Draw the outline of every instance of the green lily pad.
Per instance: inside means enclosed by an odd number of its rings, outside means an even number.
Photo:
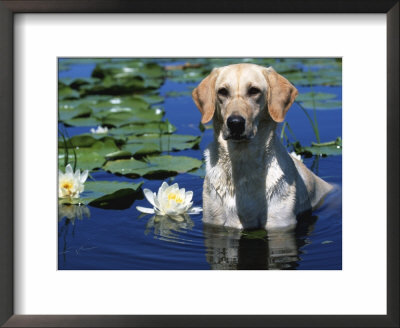
[[[69,120],[75,118],[89,116],[92,112],[92,111],[89,107],[83,106],[70,106],[65,104],[60,106],[59,107],[59,115],[58,120],[60,121],[64,121]]]
[[[193,68],[182,70],[177,70],[169,71],[168,74],[168,78],[176,82],[181,83],[193,83],[201,81],[208,73],[209,75],[210,70],[206,68],[201,67],[199,68]]]
[[[311,101],[306,101],[301,103],[302,107],[306,109],[312,109],[321,110],[340,109],[342,108],[342,102],[340,101],[324,101],[326,102],[318,101],[313,102]]]
[[[319,101],[328,100],[336,98],[336,94],[317,92],[307,92],[305,93],[301,93],[297,96],[296,101],[304,102],[307,101]]]
[[[134,177],[141,176],[150,177],[166,175],[175,175],[179,173],[184,173],[198,168],[202,165],[202,161],[194,158],[183,156],[171,156],[168,155],[164,156],[147,157],[145,161],[140,161],[133,159],[112,161],[106,163],[103,168],[112,173],[117,173]]]
[[[314,155],[318,156],[341,155],[342,153],[342,141],[340,137],[336,139],[336,140],[328,142],[320,143],[312,143],[312,145],[308,147],[302,147],[299,142],[297,142],[293,144],[295,152],[298,154],[301,154],[307,157],[310,157]]]
[[[102,125],[102,121],[101,120],[96,118],[97,117],[90,116],[92,117],[81,117],[64,120],[64,122],[66,125],[73,126],[95,126]]]
[[[100,80],[96,78],[77,78],[79,79],[74,79],[74,80],[70,82],[69,86],[73,89],[79,90],[82,86],[94,84],[100,82]]]
[[[111,137],[106,134],[83,134],[79,135],[76,135],[66,140],[66,145],[68,148],[75,147],[90,147],[92,146],[99,141],[107,142],[109,140],[113,142],[109,144],[112,146],[110,147],[114,147],[114,143],[116,144],[120,144],[124,143],[124,139],[120,138]],[[60,139],[58,145],[60,148],[65,147],[64,140]]]
[[[105,157],[106,155],[114,152],[119,151],[119,149],[113,140],[108,139],[103,142],[101,141],[96,141],[89,147],[78,147],[74,145],[77,148],[71,149],[73,148],[64,149],[64,147],[59,148],[59,156],[58,154],[59,166],[60,168],[64,168],[65,164],[65,157],[68,151],[68,163],[74,163],[75,159],[74,150],[77,158],[77,163],[76,167],[83,170],[85,169],[92,170],[96,168],[100,168],[104,163],[106,161]]]
[[[122,150],[118,151],[106,154],[106,160],[114,160],[126,158],[130,158],[132,157],[132,153],[128,151],[127,151]]]
[[[58,98],[59,100],[70,99],[75,99],[80,97],[80,93],[77,91],[69,87],[66,86],[64,87],[59,88],[58,93]]]
[[[164,100],[164,98],[157,94],[142,94],[140,95],[134,95],[134,97],[144,100],[146,102],[151,105],[158,104],[162,103]]]
[[[102,121],[103,125],[118,127],[135,123],[141,123],[160,122],[163,116],[162,113],[153,109],[143,110],[133,110],[120,112],[112,113],[103,118]]]
[[[124,127],[110,129],[109,132],[110,135],[121,136],[137,135],[150,134],[159,134],[172,133],[176,131],[176,127],[169,123],[167,119],[165,122],[152,123],[140,124],[131,124],[123,126]]]
[[[152,143],[146,143],[142,144],[138,143],[139,144],[134,144],[124,145],[122,148],[123,150],[128,152],[136,157],[141,157],[145,155],[153,154],[161,152],[160,147],[158,144]]]
[[[59,199],[63,203],[83,204],[98,207],[112,209],[125,209],[130,207],[136,198],[137,199],[140,195],[139,189],[143,183],[134,183],[110,181],[87,181],[85,184],[85,189],[78,199]]]
[[[140,170],[145,170],[148,168],[148,164],[145,162],[137,160],[136,160],[132,158],[130,159],[124,159],[112,161],[107,162],[103,167],[103,169],[110,172],[115,174],[116,173],[133,177],[137,177],[141,176],[142,171]]]
[[[184,135],[180,135],[176,134],[166,135],[152,134],[150,135],[136,136],[132,136],[128,137],[127,144],[123,146],[123,149],[130,150],[131,145],[138,144],[142,145],[145,144],[154,144],[159,146],[158,152],[169,151],[177,151],[181,150],[195,148],[193,147],[198,146],[202,138],[198,136]]]
[[[77,168],[84,170],[93,170],[97,168],[101,168],[105,161],[105,157],[95,152],[88,149],[83,148],[81,149],[76,149],[75,151],[77,159]],[[64,149],[59,149],[58,160],[58,165],[60,170],[65,170],[65,159],[66,153]],[[74,153],[71,148],[68,152],[68,163],[71,163],[72,166],[76,158],[75,157]]]
[[[161,152],[160,147],[158,144],[152,143],[147,143],[143,144],[137,143],[139,144],[132,144],[124,145],[122,148],[123,150],[128,152],[132,154],[132,156],[135,155],[135,157],[141,157],[145,155],[153,154]]]
[[[134,96],[132,97],[114,97],[105,101],[101,101],[94,104],[90,106],[92,110],[96,113],[101,112],[106,112],[111,113],[121,111],[125,108],[133,109],[136,110],[140,110],[149,109],[150,107],[149,103],[139,97]]]
[[[82,90],[86,94],[110,94],[114,95],[129,94],[139,91],[154,89],[158,89],[163,84],[164,78],[164,69],[159,65],[155,63],[143,62],[142,60],[132,59],[133,60],[113,61],[115,62],[100,63],[97,65],[92,73],[92,77],[100,78],[102,82],[88,86],[84,86]]]

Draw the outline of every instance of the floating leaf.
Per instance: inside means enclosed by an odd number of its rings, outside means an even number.
[[[101,83],[96,84],[89,86],[85,86],[83,90],[87,94],[110,94],[114,95],[123,94],[131,94],[137,91],[141,91],[149,89],[157,89],[162,85],[164,77],[164,69],[159,65],[155,63],[145,63],[141,60],[134,59],[130,60],[118,61],[97,64],[91,76],[101,79]]]
[[[154,123],[136,124],[131,124],[118,128],[110,129],[108,134],[119,136],[139,135],[148,134],[155,134],[160,133],[158,134],[172,133],[176,131],[176,127],[167,121],[163,122]]]
[[[138,98],[143,100],[149,104],[151,105],[158,104],[162,103],[164,100],[164,98],[157,94],[144,94],[140,95],[134,95],[135,98]]]
[[[324,101],[326,102],[318,101],[314,101],[316,102],[310,101],[306,101],[301,103],[301,105],[306,109],[314,109],[314,106],[316,110],[322,110],[337,109],[341,109],[342,107],[342,102],[340,101]]]
[[[148,164],[145,162],[136,160],[132,158],[130,159],[110,161],[105,164],[103,168],[103,169],[112,173],[116,173],[133,177],[137,177],[141,176],[142,171],[140,170],[145,170],[148,168]]]
[[[59,106],[59,115],[58,120],[60,121],[64,121],[79,117],[85,116],[89,116],[92,112],[92,111],[89,107],[85,106],[70,106],[66,104],[62,104],[64,105]]]
[[[336,95],[331,93],[313,92],[308,92],[304,93],[300,93],[296,98],[296,101],[304,102],[306,101],[310,101],[314,100],[315,101],[328,100],[336,98]]]
[[[139,189],[143,183],[134,183],[110,181],[87,181],[85,184],[85,189],[80,198],[76,199],[61,199],[60,201],[65,204],[70,203],[77,204],[81,203],[87,205],[104,208],[115,209],[124,209],[129,208],[132,204],[140,195]]]
[[[75,99],[80,97],[80,93],[77,91],[72,89],[72,88],[65,86],[67,87],[62,87],[58,89],[58,98],[59,100],[68,99]]]
[[[171,135],[165,135],[151,134],[153,135],[135,136],[128,137],[127,144],[122,147],[128,151],[132,144],[149,144],[147,143],[158,145],[159,149],[158,150],[159,152],[168,151],[177,151],[186,149],[190,149],[196,146],[198,146],[202,138],[198,136],[173,134]]]
[[[124,109],[143,110],[149,109],[150,107],[149,103],[139,97],[134,96],[132,97],[114,97],[107,100],[98,102],[90,106],[92,110],[96,113],[100,112],[113,113],[121,111],[124,111]]]
[[[63,122],[67,125],[72,126],[95,126],[102,125],[102,121],[92,116],[92,117],[75,118],[66,120]]]
[[[134,123],[143,123],[158,122],[162,120],[162,114],[157,111],[153,109],[146,110],[134,110],[123,112],[119,112],[110,114],[104,118],[102,120],[103,125],[118,127]]]
[[[70,148],[66,149],[62,148],[59,148],[59,167],[64,169],[65,159],[66,154],[68,151],[68,163],[74,163],[75,159],[74,150],[77,158],[77,162],[76,167],[83,170],[85,169],[92,170],[96,168],[100,168],[104,163],[106,161],[105,157],[107,154],[115,152],[119,150],[114,141],[109,139],[103,142],[99,141],[95,141],[90,147],[78,147],[74,145],[74,149]],[[71,144],[66,144],[69,146]]]
[[[67,146],[67,147],[71,148],[72,147],[90,147],[92,146],[99,141],[107,142],[109,140],[113,142],[109,144],[112,146],[110,147],[115,147],[113,143],[117,144],[121,144],[125,141],[121,138],[117,138],[109,136],[106,134],[82,134],[80,135],[76,135],[66,140]],[[59,147],[64,147],[64,142],[63,140],[59,140]]]
[[[125,158],[129,158],[132,157],[132,153],[128,151],[127,151],[122,150],[118,151],[106,154],[106,160],[113,160]]]
[[[159,144],[151,143],[147,143],[143,144],[137,143],[139,144],[129,144],[122,146],[123,150],[128,152],[136,156],[142,156],[150,154],[159,153],[161,152]]]
[[[202,165],[202,161],[194,158],[183,156],[171,156],[168,155],[164,156],[155,156],[146,158],[146,161],[139,161],[134,159],[124,160],[119,160],[107,162],[104,169],[113,173],[117,173],[125,175],[137,177],[138,176],[145,176],[147,177],[176,175],[178,173],[184,173],[200,167]]]
[[[302,147],[299,142],[294,143],[293,146],[297,154],[301,154],[307,157],[310,157],[314,155],[324,156],[333,155],[341,155],[342,153],[342,142],[341,138],[338,138],[334,141],[322,143],[314,143],[309,147]]]
[[[75,150],[77,158],[77,168],[84,170],[93,170],[100,167],[104,164],[105,160],[104,156],[101,155],[96,152],[92,151],[93,150],[82,148],[84,149],[79,149]],[[65,165],[65,158],[66,154],[64,149],[59,149],[58,160],[58,164],[60,171],[65,169],[64,163]],[[68,163],[74,163],[75,157],[74,153],[71,148],[68,152]]]

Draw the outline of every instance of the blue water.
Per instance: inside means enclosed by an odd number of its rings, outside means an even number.
[[[201,215],[190,216],[192,221],[183,226],[171,220],[154,224],[149,216],[139,217],[140,213],[136,210],[136,206],[150,207],[146,199],[136,200],[130,208],[123,210],[101,209],[89,206],[81,219],[70,220],[64,217],[58,223],[58,268],[64,270],[82,269],[86,270],[99,269],[128,270],[141,269],[264,269],[338,270],[342,268],[342,156],[330,156],[323,158],[305,158],[303,163],[336,188],[328,195],[323,205],[310,216],[302,219],[294,232],[253,239],[246,238],[237,230],[202,225]],[[166,111],[166,118],[177,127],[177,134],[203,135],[199,150],[180,151],[177,155],[186,155],[202,159],[203,150],[212,139],[212,129],[201,133],[198,127],[200,115],[190,96],[165,98],[163,105]],[[342,110],[320,110],[317,114],[321,137],[321,141],[331,141],[342,135]],[[287,114],[286,120],[303,145],[309,145],[315,138],[309,122],[299,107],[295,103]],[[202,202],[201,196],[203,179],[192,174],[180,174],[166,182],[178,182],[179,186],[194,191],[194,206],[201,206]],[[145,181],[143,187],[156,191],[163,181],[140,178],[134,180],[100,170],[91,173],[96,180]],[[89,77],[95,64],[75,64],[70,66],[70,70],[60,72],[58,77]],[[162,96],[169,91],[183,91],[196,84],[180,84],[167,79],[159,91]],[[341,100],[341,87],[324,87],[312,88],[316,91],[335,93]],[[91,127],[67,128],[70,136],[90,131]],[[307,88],[299,88],[300,92],[311,91]]]

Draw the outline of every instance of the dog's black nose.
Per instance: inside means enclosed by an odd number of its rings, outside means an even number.
[[[228,117],[227,121],[227,125],[229,129],[231,134],[235,136],[239,136],[244,132],[245,128],[245,120],[242,116],[236,115],[232,115]]]

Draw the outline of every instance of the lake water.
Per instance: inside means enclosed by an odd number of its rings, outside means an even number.
[[[62,270],[83,270],[108,269],[117,270],[156,269],[194,270],[223,269],[280,269],[315,270],[340,270],[342,266],[342,156],[338,155],[318,158],[304,158],[304,163],[321,177],[334,186],[334,191],[328,195],[323,205],[309,217],[303,218],[294,232],[248,234],[232,229],[203,225],[201,215],[193,215],[183,224],[167,218],[155,223],[151,215],[141,217],[135,206],[150,207],[146,199],[138,199],[129,208],[121,210],[103,209],[90,206],[82,210],[82,217],[71,220],[62,216],[58,223],[58,267]],[[202,159],[203,151],[212,139],[212,130],[207,129],[202,133],[199,129],[200,114],[189,95],[185,94],[177,97],[166,97],[162,106],[166,112],[165,116],[177,129],[177,133],[203,136],[199,148],[180,151],[178,155],[185,155]],[[322,141],[331,141],[342,135],[342,116],[341,109],[317,110],[318,122]],[[307,118],[295,102],[289,111],[286,118],[298,140],[305,146],[316,140]],[[165,180],[194,192],[194,206],[202,206],[202,177],[186,173]],[[113,180],[132,182],[145,181],[142,187],[157,191],[163,180],[135,179],[115,175],[99,169],[91,173],[96,180]],[[95,63],[78,63],[69,66],[68,70],[58,72],[60,77],[82,78],[91,76]],[[167,79],[158,92],[163,96],[170,92],[186,91],[198,83],[180,83]],[[335,94],[341,100],[341,86],[321,86],[311,89],[315,92],[326,92]],[[88,132],[93,126],[85,127],[66,127],[70,136]],[[300,93],[309,92],[311,88],[298,86]]]

